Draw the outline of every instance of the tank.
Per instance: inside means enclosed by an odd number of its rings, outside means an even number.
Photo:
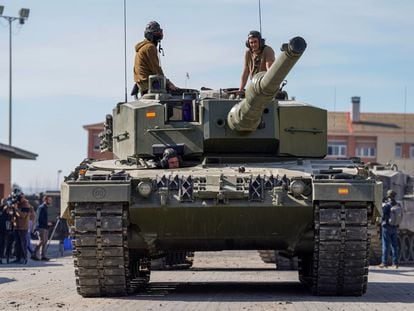
[[[160,76],[151,76],[149,93],[135,101],[117,104],[111,115],[107,115],[101,143],[102,149],[112,151],[117,159],[102,161],[84,160],[62,183],[62,214],[72,222],[74,242],[74,262],[77,290],[83,297],[100,296],[118,296],[144,290],[150,280],[151,260],[173,252],[275,249],[299,258],[299,278],[315,295],[363,295],[367,288],[369,242],[368,225],[382,196],[381,185],[365,177],[357,168],[346,161],[333,162],[322,160],[327,150],[327,114],[325,110],[295,100],[277,99],[281,84],[306,49],[306,41],[300,37],[295,37],[281,47],[281,51],[269,70],[255,75],[243,98],[209,90],[183,90],[170,94],[165,91],[166,79]],[[183,162],[179,168],[163,169],[158,164],[165,148],[174,148]]]
[[[413,176],[398,169],[398,167],[389,163],[384,165],[376,163],[366,164],[367,168],[371,177],[378,181],[381,181],[383,186],[383,193],[390,189],[394,190],[397,194],[396,199],[402,206],[404,211],[403,218],[399,228],[398,242],[399,256],[399,260],[400,264],[414,264],[414,206],[413,183]],[[381,261],[381,233],[380,216],[382,213],[382,209],[380,209],[375,223],[370,227],[371,235],[371,247],[370,264],[379,264]]]

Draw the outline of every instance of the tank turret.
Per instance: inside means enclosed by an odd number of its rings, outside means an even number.
[[[279,89],[280,85],[294,65],[306,49],[306,43],[304,39],[300,37],[295,37],[286,44],[282,44],[282,53],[267,72],[260,72],[254,76],[252,83],[247,88],[245,98],[239,103],[234,106],[229,113],[227,119],[228,125],[232,130],[243,131],[254,131],[259,125],[263,111],[267,104],[272,101]]]
[[[105,128],[106,135],[102,145],[107,150],[112,150],[119,159],[141,158],[145,159],[159,157],[165,148],[174,148],[183,158],[199,160],[208,157],[247,156],[284,157],[324,157],[326,153],[326,129],[327,111],[304,103],[275,96],[280,89],[280,85],[306,49],[306,41],[300,37],[296,37],[281,46],[281,51],[269,71],[256,74],[247,89],[245,98],[241,100],[225,94],[222,90],[205,93],[194,90],[183,90],[172,94],[165,92],[165,85],[161,76],[150,76],[150,92],[136,101],[118,104],[113,111],[113,118],[107,120]]]

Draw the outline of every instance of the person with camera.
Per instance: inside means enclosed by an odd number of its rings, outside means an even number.
[[[27,247],[28,243],[27,239],[27,235],[30,225],[30,221],[35,221],[35,213],[33,207],[30,205],[28,200],[23,196],[19,198],[17,205],[18,209],[17,213],[15,233],[16,247],[16,260],[12,263],[22,264],[26,264],[28,259],[27,252]]]
[[[2,263],[2,258],[5,257],[6,263],[10,263],[10,259],[12,255],[12,252],[14,240],[14,231],[16,224],[17,213],[17,209],[16,205],[12,200],[4,198],[0,205],[0,263]]]
[[[48,229],[50,223],[48,220],[48,208],[52,203],[52,197],[45,195],[43,198],[43,203],[37,208],[36,215],[36,225],[35,230],[38,231],[39,239],[38,245],[35,248],[34,253],[31,257],[32,260],[38,260],[47,261],[51,260],[46,256],[47,251]],[[37,255],[40,253],[40,257]]]
[[[239,92],[243,92],[247,82],[248,78],[252,79],[255,74],[262,71],[267,71],[271,66],[275,60],[275,54],[273,49],[269,46],[265,44],[265,39],[263,39],[260,32],[255,30],[249,32],[246,44],[247,49],[245,53],[244,62],[244,66],[242,74],[240,83]]]

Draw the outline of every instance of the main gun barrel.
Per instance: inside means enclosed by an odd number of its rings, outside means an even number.
[[[306,41],[301,37],[294,37],[289,42],[282,45],[282,52],[277,58],[267,72],[260,72],[254,76],[251,84],[247,87],[245,97],[242,101],[233,106],[228,114],[227,119],[228,126],[233,130],[250,132],[256,130],[260,122],[263,111],[266,105],[273,100],[280,87],[280,85],[294,65],[306,49]]]

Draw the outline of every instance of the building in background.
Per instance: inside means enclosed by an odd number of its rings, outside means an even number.
[[[87,157],[93,159],[100,160],[104,160],[113,159],[113,153],[111,152],[105,152],[101,153],[100,150],[100,144],[99,133],[103,131],[104,129],[104,123],[102,122],[100,123],[92,124],[88,125],[84,125],[83,127],[88,133],[88,138]]]
[[[7,196],[12,192],[11,185],[11,163],[12,159],[17,159],[36,160],[38,155],[34,153],[15,147],[9,145],[1,144],[0,142],[0,199]]]
[[[327,158],[341,158],[360,157],[363,162],[377,162],[383,164],[389,163],[396,164],[398,168],[410,174],[414,175],[414,114],[390,113],[369,113],[361,112],[361,108],[360,97],[355,96],[350,99],[352,104],[350,112],[328,112],[328,143]],[[103,131],[103,122],[90,125],[83,126],[88,132],[88,157],[96,159],[112,159],[114,154],[107,152],[101,154],[99,150],[99,133]]]
[[[398,168],[410,174],[414,175],[414,114],[394,113],[369,113],[361,112],[361,108],[360,97],[351,97],[351,110],[348,112],[328,112],[328,158],[339,158],[360,157],[363,162],[377,162],[383,164],[389,163],[396,164]]]

